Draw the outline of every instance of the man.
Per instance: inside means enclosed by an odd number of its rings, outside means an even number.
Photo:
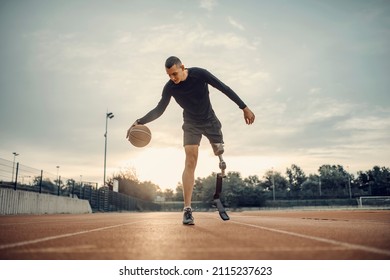
[[[211,144],[215,155],[220,156],[223,152],[223,137],[221,129],[221,124],[214,112],[210,100],[209,95],[208,84],[222,92],[238,105],[243,111],[245,122],[249,125],[253,123],[255,119],[255,115],[246,105],[235,92],[208,71],[199,67],[185,68],[179,58],[172,56],[167,59],[165,64],[166,72],[170,79],[164,86],[161,98],[157,106],[143,117],[135,121],[133,125],[149,123],[161,116],[169,103],[172,96],[183,109],[183,142],[185,153],[185,165],[182,177],[184,200],[183,224],[188,225],[194,225],[194,220],[192,213],[191,202],[195,177],[194,175],[198,157],[198,149],[203,134],[207,137]],[[127,137],[129,137],[130,128],[127,133]]]

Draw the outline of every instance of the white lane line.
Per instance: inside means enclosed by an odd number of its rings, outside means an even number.
[[[257,225],[250,224],[234,221],[229,221],[236,224],[238,224],[243,225],[273,232],[284,234],[301,238],[304,238],[317,241],[335,245],[345,247],[349,249],[360,250],[368,252],[380,254],[390,256],[390,250],[381,249],[373,247],[367,246],[348,243],[325,238],[312,236],[293,232],[265,227]]]
[[[103,230],[108,229],[129,225],[141,222],[143,221],[135,221],[137,222],[133,222],[121,224],[110,226],[88,230],[71,233],[46,237],[38,239],[28,241],[24,241],[15,243],[0,245],[0,250],[5,249],[23,246],[47,241],[57,239],[79,235]]]

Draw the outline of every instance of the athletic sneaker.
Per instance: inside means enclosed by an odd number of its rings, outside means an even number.
[[[183,224],[186,225],[194,225],[194,219],[192,215],[192,209],[188,207],[186,208],[184,208],[183,219]]]

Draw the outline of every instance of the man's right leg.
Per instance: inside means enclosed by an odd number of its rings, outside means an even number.
[[[197,163],[199,146],[197,145],[187,145],[184,147],[186,156],[185,161],[185,165],[184,170],[182,176],[183,189],[184,195],[184,206],[187,207],[191,207],[191,204],[193,188],[195,180],[195,175],[194,175]]]
[[[195,181],[195,171],[197,163],[199,146],[197,145],[185,145],[184,147],[186,156],[185,161],[185,165],[184,170],[182,176],[183,189],[184,201],[184,209],[191,208],[192,194]],[[193,224],[192,212],[190,216],[187,220],[184,216],[183,223],[188,224]],[[186,212],[185,215],[186,217]]]

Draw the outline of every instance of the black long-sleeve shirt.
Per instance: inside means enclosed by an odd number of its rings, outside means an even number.
[[[162,95],[158,105],[137,122],[141,124],[145,124],[154,120],[161,116],[169,104],[171,98],[172,96],[183,109],[183,116],[184,122],[200,123],[206,121],[214,116],[214,112],[210,101],[209,94],[208,85],[210,85],[222,92],[238,105],[240,109],[244,109],[246,105],[235,92],[207,70],[197,67],[187,68],[188,72],[188,75],[186,79],[177,84],[170,80],[166,84],[163,89]]]

